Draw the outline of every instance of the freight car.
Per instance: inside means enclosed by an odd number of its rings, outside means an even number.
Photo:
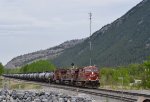
[[[76,86],[89,87],[96,88],[100,86],[99,77],[99,71],[97,67],[95,66],[88,66],[86,67],[79,68],[65,69],[58,69],[53,72],[48,72],[36,73],[20,74],[5,74],[2,76],[8,77],[20,79],[27,80],[38,81],[54,83],[58,84],[62,84]]]

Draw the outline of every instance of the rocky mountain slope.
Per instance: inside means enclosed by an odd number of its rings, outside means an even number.
[[[103,27],[92,35],[91,37],[92,41],[92,57],[91,55],[92,61],[92,65],[97,64],[95,65],[104,66],[114,66],[127,65],[131,63],[139,63],[144,61],[142,60],[146,60],[149,55],[150,57],[150,0],[143,0],[143,1],[134,7],[130,10],[124,15],[112,23],[107,25]],[[64,53],[52,60],[58,66],[69,66],[73,62],[78,66],[85,66],[89,65],[90,54],[89,47],[89,39],[86,39],[84,42],[79,44],[72,48],[65,50]]]
[[[130,10],[124,15],[115,21],[103,27],[99,30],[94,33],[91,37],[92,43],[92,51],[91,55],[92,61],[92,65],[97,65],[101,67],[104,66],[114,66],[127,65],[133,63],[139,63],[144,61],[142,60],[146,60],[149,55],[150,57],[150,0],[143,0],[143,1],[134,7]],[[66,66],[70,66],[71,63],[75,63],[75,65],[80,66],[85,66],[89,65],[90,54],[89,47],[89,40],[88,38],[84,40],[74,40],[67,42],[64,43],[58,46],[45,50],[35,52],[19,56],[13,59],[9,62],[7,64],[5,67],[10,68],[19,67],[37,60],[42,59],[46,59],[51,60],[58,66],[64,67]]]
[[[31,53],[22,55],[14,58],[5,65],[5,68],[13,68],[20,67],[26,64],[33,63],[31,62],[43,59],[52,59],[60,55],[64,52],[64,50],[72,47],[76,45],[77,44],[81,43],[85,40],[83,39],[79,39],[81,40],[75,40],[67,41],[59,45],[45,50],[41,50],[36,52]]]

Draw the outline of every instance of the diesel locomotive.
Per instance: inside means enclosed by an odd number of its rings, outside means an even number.
[[[100,86],[99,77],[100,79],[99,75],[99,71],[97,67],[95,66],[89,66],[85,67],[78,68],[64,69],[58,69],[52,72],[33,73],[23,74],[5,74],[2,76],[9,77],[19,79],[27,80],[38,81],[53,83],[59,84],[70,85],[74,86],[85,87],[98,88]]]

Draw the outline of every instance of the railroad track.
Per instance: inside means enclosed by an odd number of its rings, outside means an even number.
[[[82,88],[70,86],[53,84],[46,83],[40,82],[30,81],[24,80],[25,82],[30,83],[39,84],[37,85],[41,84],[39,85],[43,86],[56,88],[63,89],[67,90],[72,91],[83,93],[97,96],[110,98],[118,100],[121,100],[123,102],[137,102],[138,98],[142,96],[148,99],[150,99],[150,95],[145,94],[137,93],[122,91],[111,90],[105,89],[92,89]]]
[[[91,89],[90,91],[88,88],[88,90],[84,88],[80,88],[70,87],[64,87],[60,86],[62,87],[58,86],[54,86],[55,88],[59,88],[72,91],[76,91],[82,93],[84,93],[97,96],[111,98],[113,99],[122,100],[122,102],[135,102],[138,100],[134,98],[124,97],[123,95],[123,97],[119,95],[114,94],[110,93],[112,94],[104,92],[104,89],[102,93],[102,91],[97,91],[100,89],[95,90],[97,89],[93,90]]]
[[[121,100],[123,102],[136,102],[137,100],[137,98],[129,97],[122,96],[119,94],[114,93],[116,92],[111,91],[111,94],[108,90],[104,89],[100,90],[102,89],[90,89],[82,88],[74,87],[66,86],[68,87],[64,86],[56,85],[51,85],[51,87],[64,89],[67,90],[74,91],[82,93],[84,93],[97,96],[110,98],[118,100]]]

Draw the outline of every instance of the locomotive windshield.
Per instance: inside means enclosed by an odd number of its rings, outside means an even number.
[[[88,68],[90,69],[85,69],[85,72],[98,72],[98,69],[96,68]]]

